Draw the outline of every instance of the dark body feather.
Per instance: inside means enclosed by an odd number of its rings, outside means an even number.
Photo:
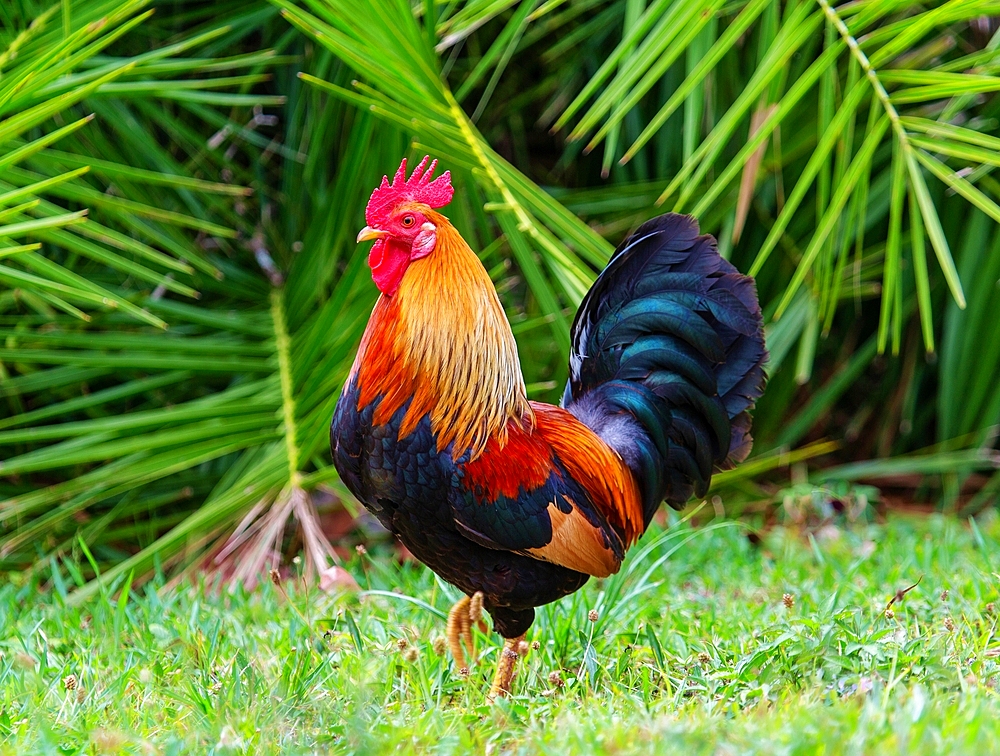
[[[388,424],[372,426],[374,404],[357,412],[357,389],[349,383],[338,403],[330,431],[334,463],[347,487],[415,556],[445,580],[468,594],[481,590],[485,597],[484,606],[493,618],[496,630],[505,637],[518,637],[532,625],[535,608],[577,591],[591,576],[509,551],[510,546],[521,549],[544,545],[551,539],[552,531],[544,500],[552,500],[560,483],[555,475],[540,489],[518,499],[479,503],[475,490],[470,492],[463,483],[467,453],[454,461],[449,447],[438,453],[428,418],[421,420],[415,431],[401,440],[396,436],[406,408],[401,408]],[[507,546],[497,543],[482,531],[504,533]],[[473,524],[460,524],[459,517]]]
[[[387,421],[374,422],[382,395],[359,408],[358,374],[353,372],[338,403],[330,432],[334,464],[350,491],[426,565],[467,594],[482,591],[498,632],[508,638],[519,636],[531,626],[535,608],[578,590],[592,574],[616,572],[627,549],[665,498],[675,505],[706,489],[713,469],[741,461],[749,450],[749,409],[762,390],[764,351],[760,312],[752,282],[719,257],[711,237],[701,236],[693,219],[669,215],[650,221],[623,243],[580,307],[573,326],[573,350],[564,406],[578,421],[556,408],[534,405],[539,419],[561,413],[549,420],[585,442],[568,445],[536,427],[489,447],[476,462],[467,450],[453,458],[451,444],[440,450],[429,416],[423,416],[410,433],[398,437],[410,402],[399,407]],[[615,490],[635,490],[635,523],[609,507],[598,482],[583,479],[594,466],[566,456],[588,444],[605,449],[620,471],[601,468]],[[567,534],[580,539],[579,550],[597,556],[595,569],[570,569],[555,562],[578,565],[575,543],[565,544]]]

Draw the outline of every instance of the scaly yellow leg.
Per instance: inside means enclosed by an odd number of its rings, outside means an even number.
[[[522,648],[526,648],[524,639],[525,634],[513,639],[506,639],[502,650],[493,682],[487,699],[492,704],[498,696],[505,697],[510,693],[512,682],[515,675],[516,665]]]
[[[459,673],[464,676],[469,674],[469,667],[462,646],[463,641],[468,652],[471,664],[476,663],[476,652],[472,632],[472,627],[475,623],[482,632],[486,633],[488,628],[482,616],[483,606],[483,596],[482,592],[476,592],[472,597],[464,597],[455,604],[449,612],[446,628],[446,635],[449,649],[456,663]]]

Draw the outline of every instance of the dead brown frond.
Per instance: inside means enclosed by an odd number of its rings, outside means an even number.
[[[307,580],[321,579],[340,561],[324,533],[314,507],[306,491],[297,485],[288,485],[273,498],[267,497],[258,502],[247,514],[212,560],[215,567],[229,576],[228,581],[231,586],[241,585],[250,590],[257,586],[260,576],[280,568],[283,542],[287,523],[293,517],[297,522],[305,556],[303,578]],[[339,584],[345,588],[348,581],[340,580]]]

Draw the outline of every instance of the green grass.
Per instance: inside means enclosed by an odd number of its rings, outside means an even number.
[[[778,527],[754,547],[741,525],[725,522],[694,529],[683,523],[650,532],[619,574],[541,611],[528,638],[541,644],[523,660],[512,699],[491,707],[483,701],[498,644],[495,636],[477,638],[483,659],[468,682],[460,679],[433,649],[454,593],[418,564],[399,565],[385,546],[375,546],[346,566],[371,593],[336,597],[289,580],[281,591],[269,582],[248,593],[219,595],[208,583],[171,590],[155,580],[133,591],[128,601],[105,595],[77,608],[63,600],[74,575],[64,564],[44,590],[12,581],[0,589],[2,753],[455,753],[467,750],[482,753],[976,753],[1000,752],[996,616],[999,522],[895,516],[884,524],[803,533]],[[886,602],[919,579],[919,584],[885,614]],[[68,675],[76,677],[76,690],[65,689]]]

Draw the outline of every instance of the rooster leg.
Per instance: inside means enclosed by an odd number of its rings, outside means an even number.
[[[496,672],[487,700],[491,703],[498,697],[506,697],[510,692],[516,668],[516,664],[522,649],[526,647],[524,634],[516,638],[505,639]]]
[[[459,673],[464,676],[469,674],[469,665],[476,662],[476,654],[472,632],[472,627],[475,623],[483,633],[487,632],[487,628],[482,616],[483,593],[477,592],[471,597],[464,597],[455,604],[449,612],[446,628],[446,633],[449,649],[456,663]],[[462,647],[463,641],[471,659],[470,664],[466,664],[466,657]]]

